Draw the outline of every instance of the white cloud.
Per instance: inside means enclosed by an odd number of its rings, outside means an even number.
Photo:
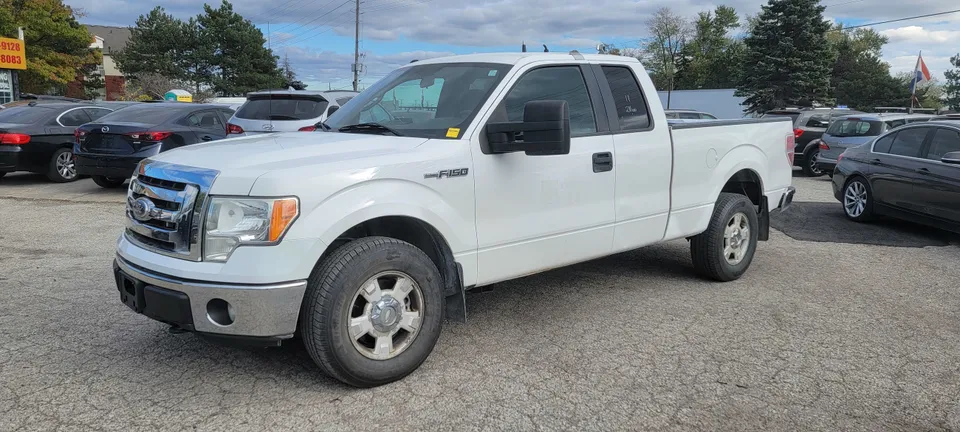
[[[954,30],[930,30],[920,26],[914,25],[890,29],[880,31],[881,34],[888,37],[891,43],[897,43],[901,42],[934,44],[953,43],[960,41],[960,31]]]

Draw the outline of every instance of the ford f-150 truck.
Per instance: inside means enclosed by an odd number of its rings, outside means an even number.
[[[732,281],[748,270],[759,242],[769,237],[769,213],[790,205],[794,138],[790,123],[781,118],[699,122],[669,126],[652,82],[636,58],[570,53],[472,54],[419,61],[397,69],[354,98],[314,131],[261,135],[184,147],[142,161],[129,184],[126,227],[118,242],[114,268],[121,301],[135,311],[183,331],[234,342],[273,347],[297,335],[322,371],[353,386],[368,387],[395,381],[413,372],[433,350],[444,319],[466,319],[464,291],[669,240],[689,239],[693,270],[714,281]]]

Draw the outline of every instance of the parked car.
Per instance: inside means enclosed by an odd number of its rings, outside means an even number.
[[[90,175],[96,184],[105,188],[120,188],[131,176],[140,160],[169,150],[197,143],[218,140],[226,137],[226,120],[233,114],[232,110],[222,107],[201,104],[161,102],[138,104],[121,109],[94,122],[85,124],[77,129],[74,150],[77,172],[82,175]]]
[[[246,135],[277,132],[314,131],[317,124],[321,123],[358,93],[350,91],[316,91],[276,90],[250,93],[246,101],[236,112],[229,122],[228,129],[229,134]]]
[[[0,178],[9,172],[26,171],[44,174],[53,182],[68,182],[76,180],[77,174],[73,157],[73,143],[75,130],[80,125],[100,118],[112,112],[110,108],[67,102],[27,103],[0,110]]]
[[[704,112],[694,110],[678,109],[668,109],[664,111],[667,119],[669,120],[673,119],[688,120],[715,120],[718,118],[711,114]]]
[[[424,60],[397,68],[335,113],[318,132],[246,137],[158,155],[143,162],[131,182],[125,233],[120,237],[114,266],[119,299],[134,311],[183,330],[235,342],[275,346],[299,333],[311,357],[326,373],[353,386],[372,387],[404,378],[424,362],[438,340],[444,317],[465,320],[464,291],[665,241],[689,238],[694,270],[715,281],[736,280],[748,270],[759,242],[769,237],[769,212],[789,206],[795,192],[791,184],[794,134],[785,119],[736,120],[668,125],[653,83],[637,58],[581,54],[568,55],[529,53],[481,54]],[[409,117],[406,110],[412,105],[434,108],[428,117]],[[394,120],[364,122],[383,110]]]
[[[960,233],[960,120],[948,121],[934,121],[904,126],[888,132],[868,144],[848,149],[842,154],[833,175],[834,196],[842,203],[846,216],[855,221],[867,221],[878,215],[884,215],[928,225]]]
[[[817,154],[819,150],[819,142],[814,142],[821,137],[833,119],[853,114],[860,114],[861,112],[845,108],[801,108],[799,109],[787,109],[775,110],[764,113],[760,118],[777,117],[788,117],[792,119],[794,127],[795,143],[795,156],[794,161],[795,165],[801,167],[804,173],[809,176],[818,176],[822,174],[817,164]]]
[[[882,114],[869,114],[841,117],[834,120],[818,142],[818,151],[814,153],[816,160],[816,166],[812,174],[819,175],[832,172],[836,165],[838,157],[848,148],[862,145],[871,141],[877,136],[897,127],[912,123],[929,121],[932,117],[931,115],[914,114]]]

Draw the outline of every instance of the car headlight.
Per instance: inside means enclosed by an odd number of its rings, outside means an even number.
[[[205,261],[225,262],[236,248],[243,245],[271,245],[279,243],[284,234],[299,214],[299,203],[297,198],[247,198],[213,197],[208,208],[205,219],[203,252]]]

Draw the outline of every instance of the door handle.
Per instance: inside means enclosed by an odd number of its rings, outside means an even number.
[[[920,168],[916,169],[916,172],[923,174],[930,174],[930,173],[929,169],[925,168]]]
[[[871,159],[873,160],[869,161],[869,164],[874,165],[879,165],[881,164],[881,160],[879,159]]]
[[[611,171],[613,170],[613,157],[611,152],[602,152],[598,153],[594,153],[592,157],[593,165],[593,170],[595,173]]]
[[[201,139],[204,141],[211,141],[214,139],[211,136],[206,135],[201,137]]]

